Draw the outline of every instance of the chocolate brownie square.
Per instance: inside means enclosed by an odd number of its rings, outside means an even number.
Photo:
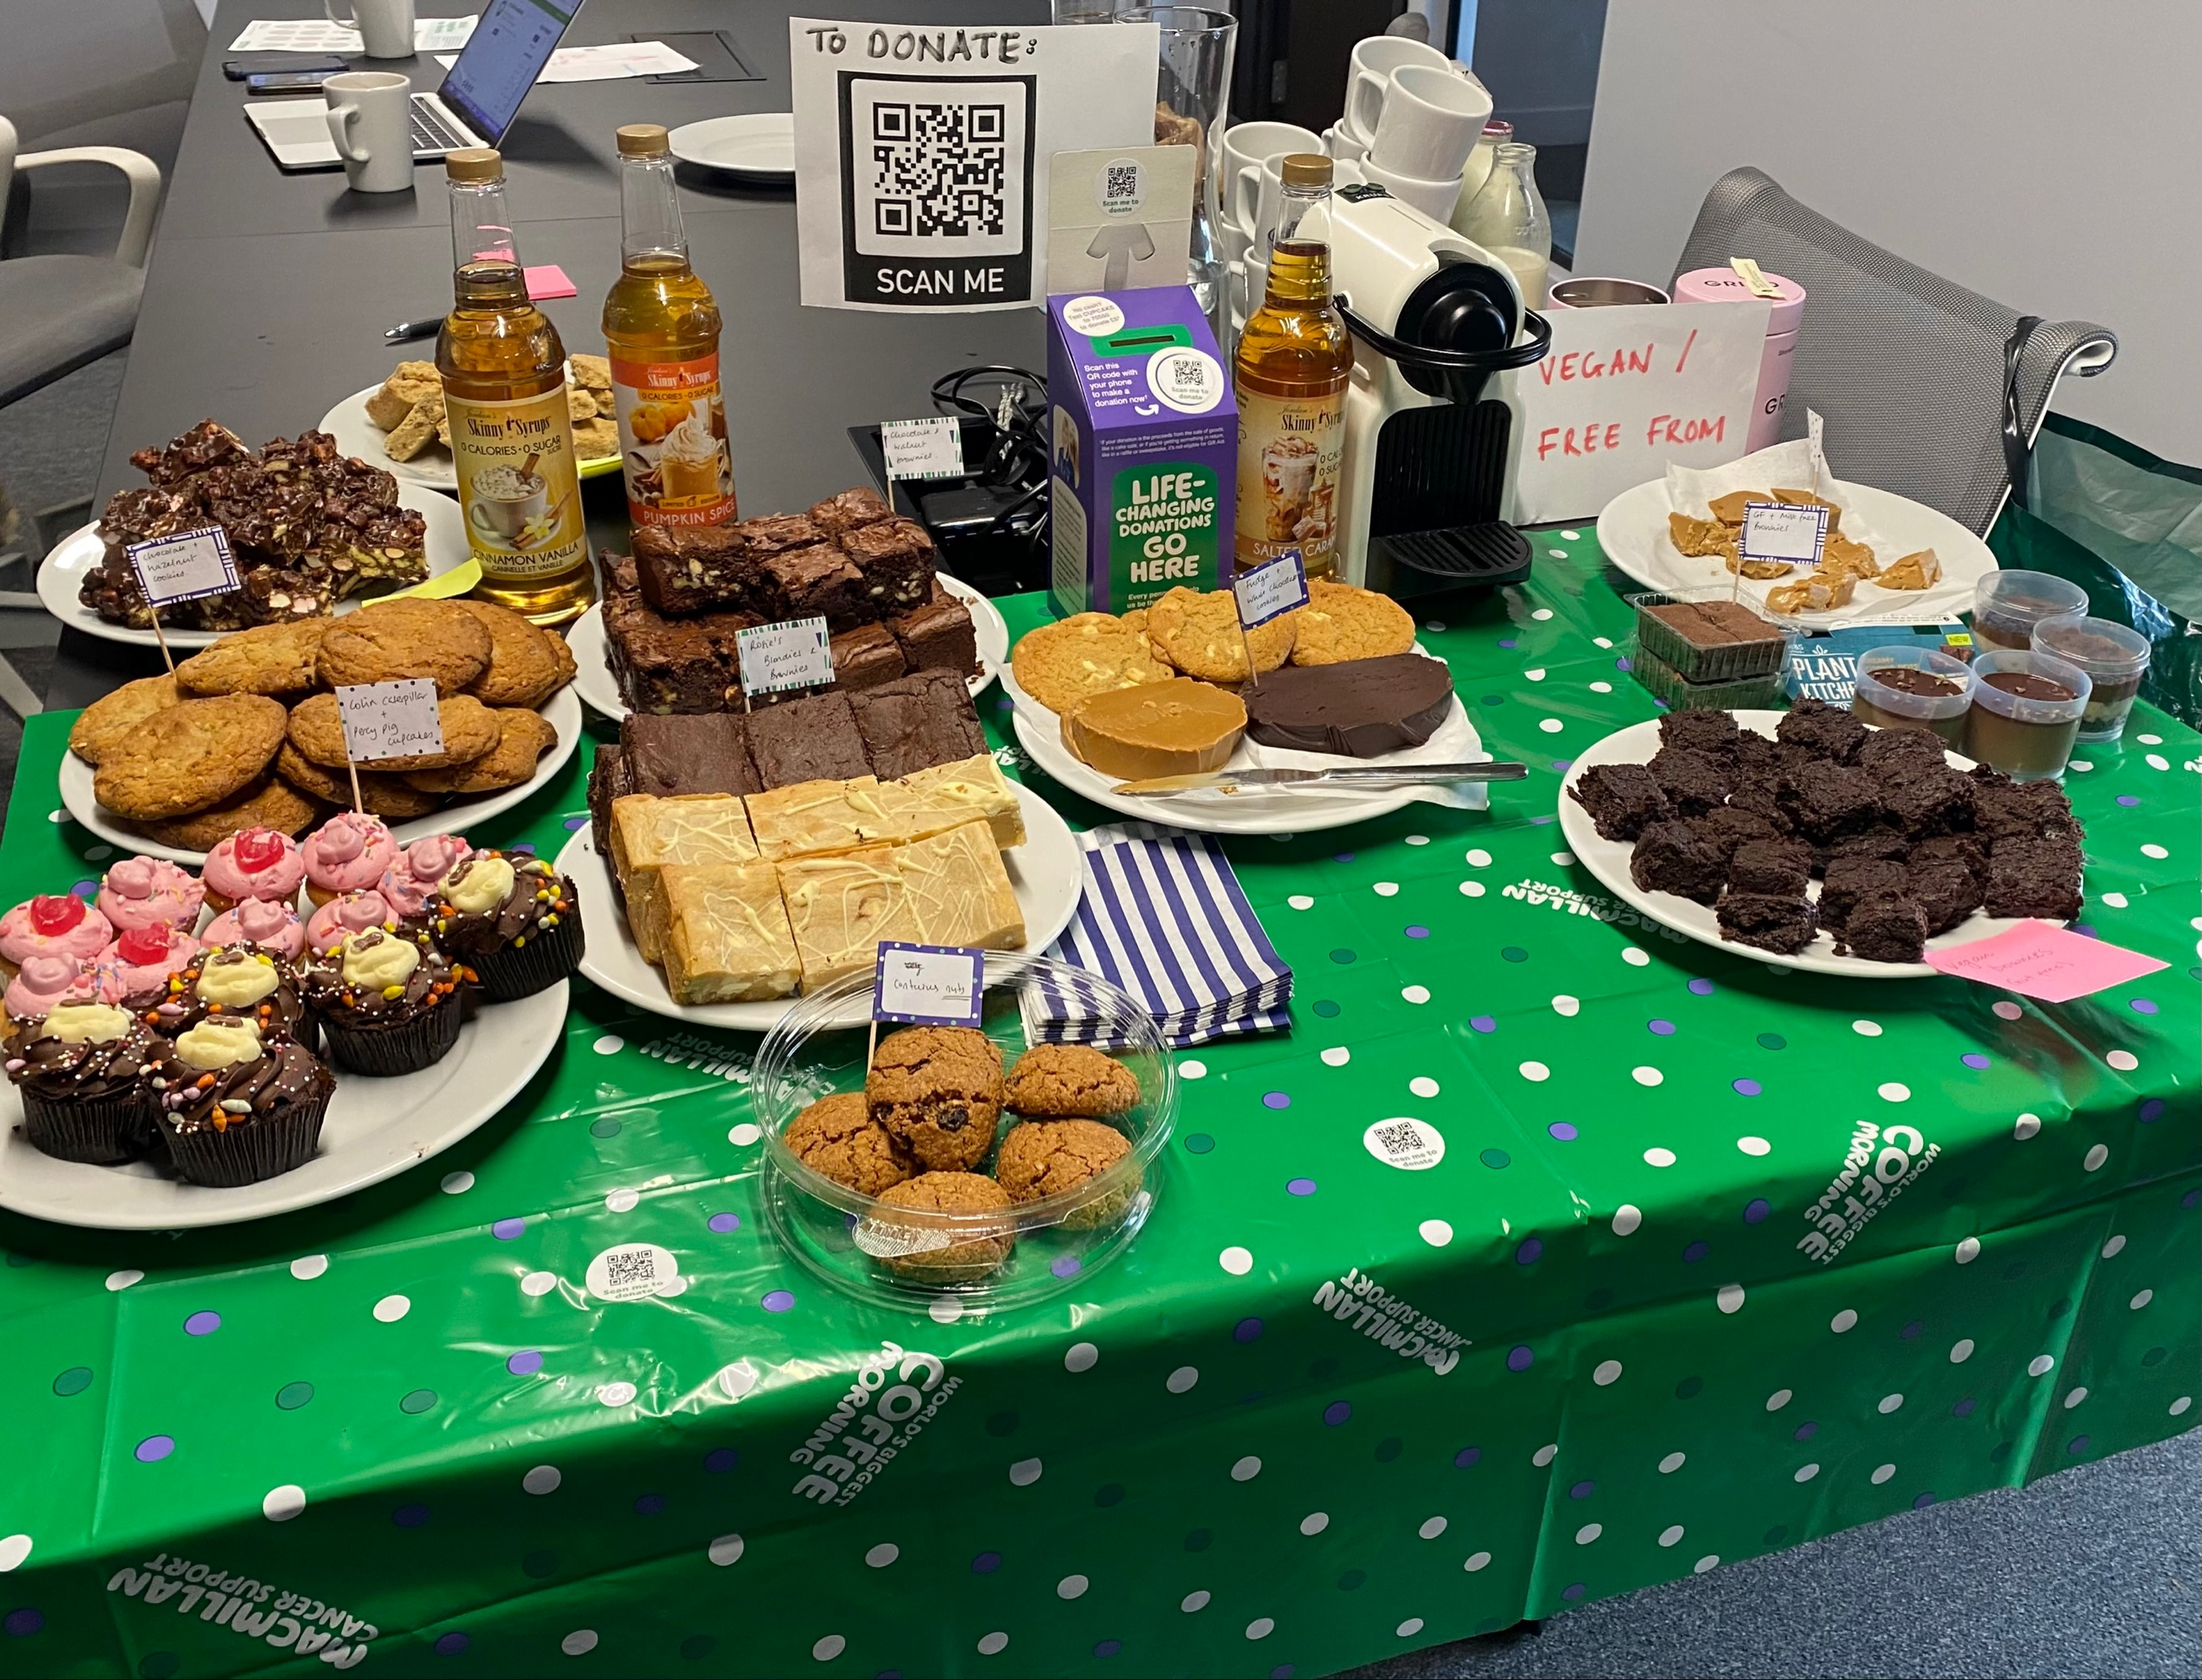
[[[1728,772],[1720,761],[1690,749],[1663,746],[1650,761],[1646,767],[1675,810],[1685,816],[1702,815],[1724,802],[1730,787]]]
[[[1851,913],[1860,901],[1875,893],[1902,891],[1909,878],[1904,863],[1887,859],[1840,857],[1828,864],[1818,902],[1821,925],[1838,932],[1846,927]]]
[[[852,778],[871,772],[848,696],[836,690],[749,714],[745,720],[751,760],[763,789],[770,790],[811,780]]]
[[[1658,720],[1658,735],[1662,748],[1678,748],[1699,752],[1720,761],[1732,760],[1737,752],[1740,731],[1732,714],[1718,710],[1693,710],[1665,713]]]
[[[1776,737],[1781,744],[1799,749],[1812,756],[1836,764],[1849,764],[1871,731],[1847,711],[1834,708],[1810,696],[1798,698],[1777,725]]]
[[[615,743],[599,744],[586,781],[586,802],[590,814],[592,842],[598,857],[608,860],[610,856],[609,826],[612,801],[636,791],[632,769],[622,749]]]
[[[1940,737],[1926,730],[1893,727],[1873,730],[1858,749],[1856,766],[1885,780],[1893,780],[1912,772],[1947,768],[1944,743]]]
[[[1778,775],[1781,762],[1781,751],[1775,742],[1751,730],[1738,730],[1734,753],[1734,772],[1740,779],[1772,778]]]
[[[987,750],[985,735],[963,676],[952,671],[933,670],[916,673],[863,691],[851,698],[856,721],[874,772],[883,782],[928,767],[966,759]]]
[[[922,607],[928,599],[937,557],[932,543],[922,526],[907,519],[898,518],[845,532],[840,537],[840,547],[863,577],[865,595],[878,608],[874,616],[890,616]]]
[[[1730,807],[1747,812],[1765,820],[1778,835],[1793,834],[1793,825],[1781,802],[1781,783],[1777,778],[1749,773],[1746,780],[1731,790],[1728,802]]]
[[[762,610],[772,604],[762,597],[758,558],[739,526],[691,527],[645,526],[634,532],[635,559],[641,596],[652,609],[670,618],[727,608]]]
[[[660,714],[715,712],[724,709],[728,673],[716,640],[701,620],[667,620],[635,601],[607,599],[604,614],[608,658],[630,710]]]
[[[657,716],[633,713],[621,723],[621,743],[630,769],[633,792],[660,796],[704,794],[745,795],[762,790],[747,751],[745,719],[741,714],[721,713],[707,715]]]
[[[829,639],[837,688],[850,691],[870,688],[903,676],[907,669],[904,650],[897,637],[885,626],[874,624],[863,626],[835,634]]]
[[[762,562],[763,572],[774,588],[784,617],[792,619],[815,615],[826,618],[830,631],[874,621],[881,615],[878,603],[867,595],[863,577],[841,550],[830,545],[820,544],[771,555]]]
[[[2059,837],[2077,844],[2084,831],[2071,814],[2068,798],[2056,784],[2046,780],[2017,784],[1992,771],[1984,777],[1977,768],[1973,774],[1975,826],[1990,838],[1992,850],[2010,838]]]
[[[892,510],[878,491],[868,486],[851,488],[813,505],[805,515],[817,529],[831,537],[892,518]]]
[[[1726,866],[1717,853],[1706,846],[1684,821],[1671,819],[1648,825],[1639,837],[1631,858],[1631,877],[1643,890],[1669,892],[1710,905],[1719,896],[1726,878]]]
[[[1952,833],[1971,827],[1974,818],[1974,785],[1966,776],[1946,767],[1912,767],[1908,774],[1882,780],[1881,799],[1885,808],[1911,837],[1923,838]],[[1872,771],[1861,769],[1859,774],[1872,775]]]
[[[969,674],[980,668],[974,625],[967,605],[940,590],[936,579],[929,602],[890,621],[889,626],[901,647],[909,669],[946,668]]]
[[[1964,863],[1954,860],[1922,863],[1914,861],[1909,866],[1906,892],[1920,906],[1927,917],[1927,932],[1929,938],[1958,925],[1984,902],[1981,886]]]
[[[1916,869],[1947,862],[1959,863],[1968,870],[1978,885],[1984,887],[1988,878],[1987,849],[1978,837],[1972,834],[1962,833],[1927,837],[1909,847],[1906,859]]]
[[[1666,820],[1674,814],[1657,782],[1645,766],[1633,764],[1601,765],[1587,769],[1569,790],[1570,796],[1591,816],[1599,835],[1610,841],[1634,841],[1649,824]]]
[[[1990,917],[2034,918],[2067,921],[2081,914],[2082,861],[2077,845],[2064,838],[2053,837],[2011,837],[1997,841],[1990,857],[1984,908]]]
[[[1873,778],[1863,772],[1825,762],[1808,761],[1797,765],[1786,774],[1780,798],[1781,806],[1799,833],[1816,843],[1828,845],[1846,836],[1863,831],[1878,823],[1881,813]]]
[[[1728,862],[1728,884],[1731,893],[1781,898],[1800,897],[1805,893],[1815,861],[1810,847],[1790,837],[1750,840],[1737,847]]]
[[[1839,936],[1836,953],[1881,962],[1918,962],[1928,932],[1927,917],[1921,905],[1900,891],[1877,891],[1863,898],[1853,908]]]
[[[1793,955],[1808,946],[1817,934],[1815,907],[1801,895],[1774,895],[1730,891],[1720,900],[1716,913],[1720,931],[1726,939],[1781,954]]]
[[[1725,861],[1731,860],[1738,849],[1746,843],[1775,838],[1777,831],[1765,819],[1745,808],[1729,805],[1717,808],[1704,815],[1687,819],[1694,832]]]
[[[762,558],[829,541],[827,533],[806,515],[780,514],[742,520],[727,528],[739,535],[750,552]]]

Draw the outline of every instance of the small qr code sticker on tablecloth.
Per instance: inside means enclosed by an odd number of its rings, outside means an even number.
[[[1363,1141],[1369,1153],[1384,1164],[1407,1171],[1421,1171],[1435,1166],[1443,1159],[1445,1146],[1441,1134],[1426,1121],[1409,1117],[1397,1117],[1376,1122],[1366,1129]]]
[[[678,1291],[678,1260],[670,1251],[653,1244],[631,1244],[603,1251],[590,1262],[585,1278],[589,1294],[602,1301],[628,1301]]]

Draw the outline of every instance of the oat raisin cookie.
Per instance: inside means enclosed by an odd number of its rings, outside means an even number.
[[[871,1118],[866,1098],[861,1091],[831,1095],[808,1106],[789,1123],[781,1140],[796,1157],[814,1172],[848,1188],[874,1196],[910,1177],[913,1170],[909,1151]]]
[[[324,807],[272,773],[250,785],[238,794],[210,808],[172,819],[132,824],[135,830],[161,845],[207,853],[233,835],[250,828],[268,828],[295,837],[311,826]]]
[[[1235,684],[1247,681],[1247,649],[1250,644],[1257,672],[1270,672],[1283,665],[1292,652],[1298,609],[1281,614],[1242,635],[1234,596],[1228,589],[1204,593],[1180,586],[1172,589],[1149,607],[1144,632],[1151,647],[1180,673],[1218,684]]]
[[[284,709],[279,702],[262,696],[238,695],[185,701],[156,712],[104,752],[95,773],[94,791],[97,802],[123,818],[141,821],[164,819],[215,807],[261,778],[283,739]]]
[[[317,655],[330,621],[321,617],[269,624],[228,635],[176,666],[175,679],[181,692],[196,696],[240,693],[279,696],[309,691],[318,686]]]
[[[408,820],[428,814],[441,804],[439,796],[414,787],[400,775],[362,770],[358,774],[361,807],[368,814],[392,821]],[[287,738],[274,760],[274,772],[297,793],[330,804],[349,808],[352,800],[350,778],[340,769],[335,770],[309,761]]]
[[[1130,1141],[1111,1126],[1092,1119],[1036,1119],[1016,1125],[1003,1140],[995,1176],[1012,1202],[1023,1203],[1075,1191],[1112,1167],[1130,1151]],[[1120,1216],[1135,1185],[1128,1184],[1094,1196],[1064,1216],[1060,1224],[1069,1229],[1090,1229]]]
[[[1005,1107],[1019,1115],[1053,1119],[1094,1119],[1129,1110],[1139,1103],[1140,1090],[1137,1077],[1122,1063],[1090,1046],[1043,1044],[1027,1049],[1012,1068],[1004,1084]]]
[[[445,751],[374,761],[374,768],[388,772],[435,769],[470,762],[495,749],[503,734],[498,714],[469,695],[457,694],[440,698],[438,709]],[[330,692],[309,696],[288,714],[289,740],[300,754],[315,763],[341,770],[346,763],[344,742],[337,696]]]
[[[487,666],[467,690],[490,707],[538,708],[574,677],[577,667],[563,638],[538,626],[517,613],[491,602],[462,599],[450,603],[478,620],[491,635],[491,652]]]
[[[872,1117],[910,1151],[918,1165],[928,1171],[957,1172],[974,1167],[991,1150],[1002,1106],[1003,1082],[999,1049],[982,1033],[969,1028],[920,1026],[898,1031],[880,1041],[867,1078],[866,1093]]]
[[[1413,650],[1416,627],[1411,615],[1392,599],[1376,592],[1322,579],[1310,579],[1309,605],[1298,612],[1292,659],[1295,665],[1319,665],[1402,654]]]
[[[995,1180],[970,1172],[932,1170],[887,1188],[878,1196],[879,1209],[868,1216],[870,1245],[880,1264],[895,1274],[926,1283],[974,1283],[996,1272],[1009,1255],[1015,1238],[1010,1197]],[[966,1216],[1002,1213],[999,1222],[989,1220],[946,1228],[915,1222],[897,1224],[886,1211],[893,1207]]]
[[[539,758],[556,743],[556,730],[537,712],[517,707],[493,710],[501,731],[498,743],[490,752],[465,762],[446,767],[409,772],[407,778],[415,788],[435,795],[474,795],[518,785],[533,778]]]
[[[489,629],[461,606],[450,601],[403,597],[370,604],[328,626],[318,653],[318,676],[327,685],[372,684],[404,678],[426,678],[435,681],[439,696],[456,695],[477,679],[491,663],[492,643]]]
[[[1017,684],[1042,706],[1059,714],[1069,712],[1080,701],[1102,691],[1171,679],[1177,673],[1154,656],[1145,636],[1109,614],[1084,613],[1029,631],[1015,648],[1011,664]]]
[[[84,709],[70,729],[68,748],[87,763],[97,766],[104,753],[152,714],[176,705],[183,696],[174,677],[165,675],[133,680],[101,696]]]

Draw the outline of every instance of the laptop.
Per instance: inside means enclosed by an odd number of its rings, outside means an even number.
[[[580,9],[582,0],[492,0],[435,93],[411,93],[411,131],[415,162],[433,162],[452,150],[500,145],[529,91]],[[256,100],[244,108],[245,115],[283,171],[338,169],[343,163],[327,130],[325,100]]]

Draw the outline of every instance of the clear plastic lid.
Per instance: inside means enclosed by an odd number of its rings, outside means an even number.
[[[1897,716],[1922,720],[1944,720],[1964,714],[1972,701],[1975,683],[1973,666],[1940,649],[1916,644],[1897,644],[1869,650],[1859,655],[1856,662],[1855,694],[1877,710]],[[1875,673],[1917,670],[1958,683],[1958,689],[1950,693],[1917,693],[1878,678]]]
[[[2148,638],[2132,629],[2111,620],[2093,616],[2064,616],[2037,622],[2031,633],[2031,648],[2075,665],[2099,682],[2134,676],[2147,670],[2152,651]]]
[[[2003,633],[2004,639],[2025,643],[2035,624],[2048,619],[2085,614],[2088,603],[2086,591],[2079,585],[2050,573],[2024,570],[2002,570],[1983,575],[1975,589],[1975,623]]]
[[[2081,716],[2093,684],[2087,673],[2077,666],[2048,654],[2030,649],[1996,649],[1976,657],[1971,666],[1976,679],[1971,699],[1973,705],[2023,724],[2058,725],[2073,722]],[[2058,684],[2070,692],[2069,699],[2034,698],[1996,685],[1987,678],[2005,673],[2037,677]]]

